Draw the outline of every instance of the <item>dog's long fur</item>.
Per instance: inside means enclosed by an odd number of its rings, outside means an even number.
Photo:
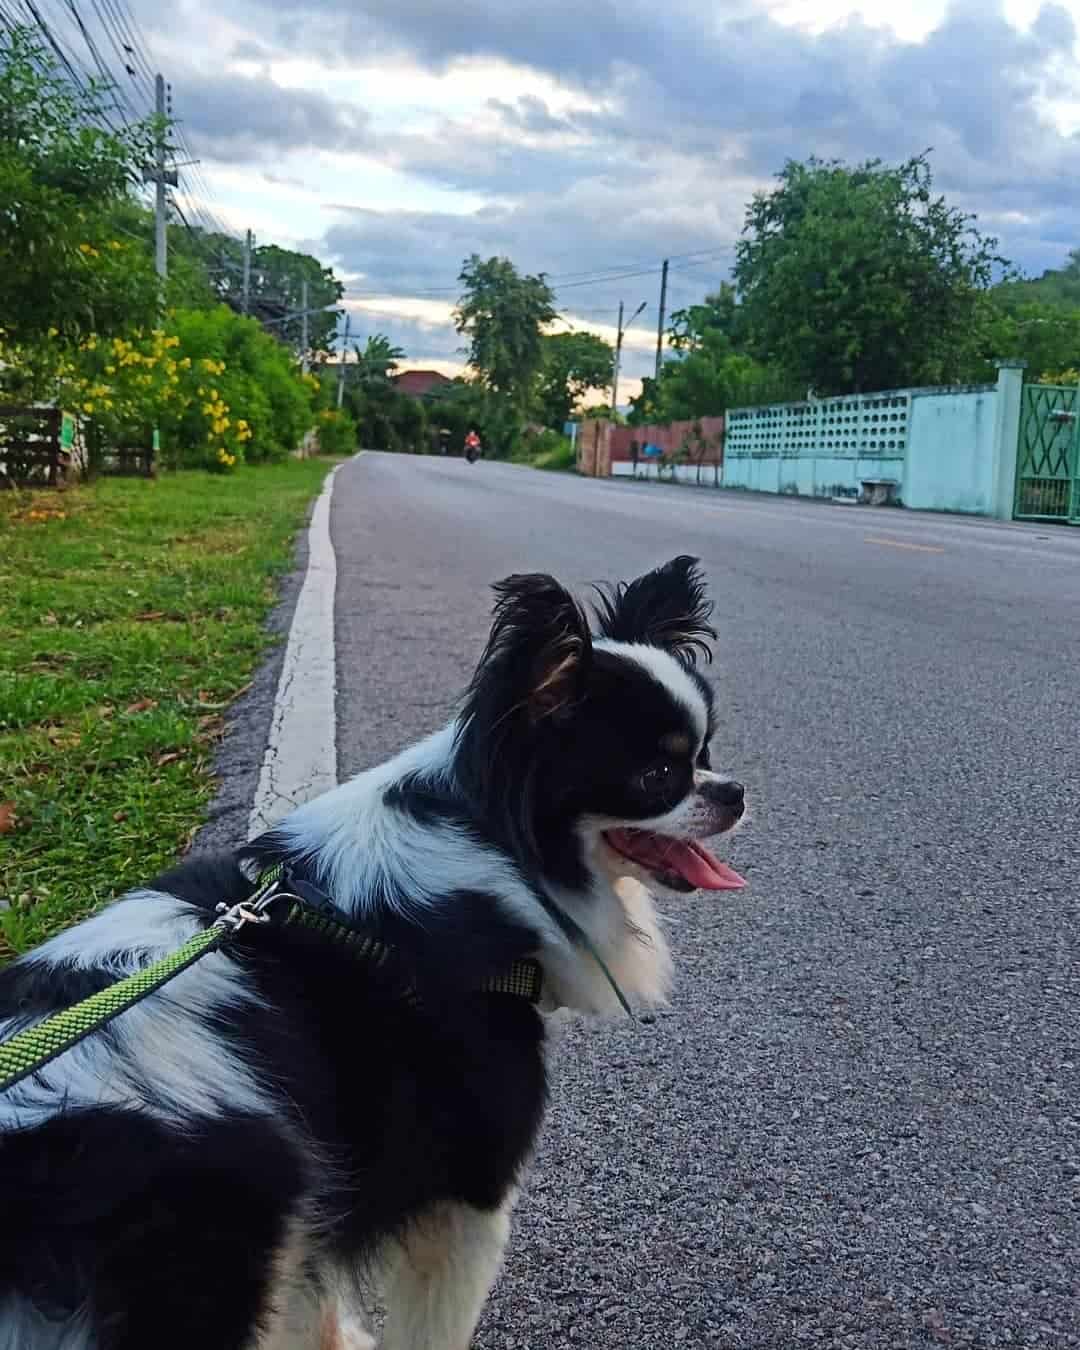
[[[458,718],[445,730],[303,807],[238,855],[189,861],[0,972],[0,1039],[171,951],[213,919],[215,905],[244,899],[260,866],[284,859],[393,950],[383,966],[364,965],[317,935],[271,927],[246,932],[0,1098],[0,1350],[315,1350],[373,1343],[344,1327],[359,1315],[358,1278],[376,1271],[387,1307],[386,1350],[464,1350],[501,1261],[516,1178],[534,1143],[545,1103],[542,1015],[522,998],[476,992],[483,979],[530,955],[542,964],[545,1004],[596,1013],[616,1010],[614,992],[587,947],[594,946],[630,998],[652,1003],[665,997],[671,962],[641,872],[604,842],[607,828],[640,825],[690,837],[729,825],[706,792],[714,700],[691,658],[711,632],[697,567],[683,557],[604,599],[595,636],[580,606],[548,576],[513,577],[500,586],[491,636]],[[677,764],[648,776],[662,743],[685,747]]]

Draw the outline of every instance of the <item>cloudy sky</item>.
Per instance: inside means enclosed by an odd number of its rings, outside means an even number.
[[[203,0],[132,0],[154,62],[167,74],[210,208],[237,231],[250,227],[260,241],[303,247],[330,261],[347,284],[354,333],[387,332],[418,365],[461,363],[460,341],[450,322],[460,264],[469,252],[508,254],[522,270],[549,272],[566,320],[612,335],[617,303],[648,304],[628,338],[627,374],[640,375],[652,365],[661,257],[672,257],[670,308],[693,301],[727,275],[747,200],[792,156],[901,159],[933,146],[938,187],[1000,238],[1005,253],[1031,272],[1058,265],[1080,238],[1080,0],[1050,5],[1026,0],[687,0],[543,0],[236,0],[226,7]]]

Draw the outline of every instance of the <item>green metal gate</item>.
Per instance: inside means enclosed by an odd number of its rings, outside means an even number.
[[[1080,523],[1080,386],[1024,385],[1020,420],[1014,516],[1019,519],[1036,519]]]

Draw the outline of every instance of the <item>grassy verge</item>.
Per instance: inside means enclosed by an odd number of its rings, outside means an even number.
[[[292,539],[330,466],[326,460],[290,461],[226,476],[187,472],[152,481],[108,479],[65,492],[8,493],[0,496],[0,893],[0,960],[33,945],[170,862],[189,845],[214,789],[211,754],[223,731],[223,710],[248,684],[259,655],[271,640],[263,625],[275,596],[275,576],[290,565]]]
[[[573,471],[576,466],[575,451],[570,439],[549,431],[538,437],[524,440],[521,447],[512,457],[513,462],[548,471]]]

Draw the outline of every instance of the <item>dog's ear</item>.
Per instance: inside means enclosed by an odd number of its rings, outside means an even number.
[[[609,639],[631,643],[642,643],[662,647],[693,664],[699,652],[708,660],[713,656],[708,642],[717,638],[717,632],[708,624],[713,608],[706,596],[705,585],[698,559],[682,555],[633,581],[606,588],[598,588],[597,619],[601,633]]]
[[[557,722],[566,718],[583,691],[592,649],[587,617],[572,596],[548,574],[526,574],[510,576],[494,586],[496,601],[491,635],[473,682],[474,696],[480,685],[498,684],[510,702],[506,709],[507,717],[524,708],[530,726],[549,718]]]

